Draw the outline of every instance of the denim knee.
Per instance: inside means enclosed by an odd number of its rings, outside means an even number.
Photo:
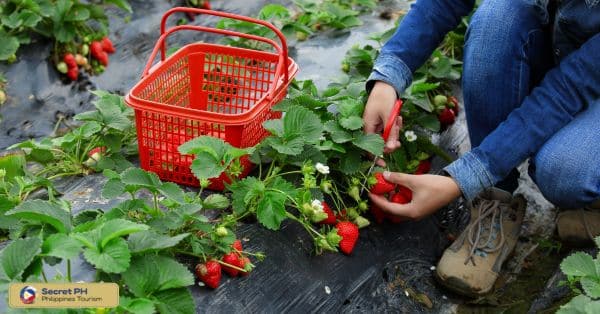
[[[551,144],[549,145],[544,145],[531,161],[530,174],[545,198],[552,203],[557,206],[567,209],[583,207],[587,205],[596,197],[597,193],[594,187],[598,185],[598,179],[593,171],[588,171],[577,154],[567,153],[563,147],[562,149]]]

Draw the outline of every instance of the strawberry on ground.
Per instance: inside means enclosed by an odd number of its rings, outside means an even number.
[[[229,253],[224,255],[222,259],[224,263],[238,267],[241,263],[240,261],[240,257],[235,252],[231,252]],[[223,270],[229,275],[233,277],[237,276],[239,272],[239,270],[229,266],[225,265],[223,265]]]
[[[443,127],[446,127],[454,123],[455,119],[455,115],[453,111],[452,110],[448,108],[444,108],[438,115],[438,119]]]
[[[245,271],[241,271],[238,273],[242,276],[246,276],[250,273],[251,263],[249,258],[244,256],[240,260],[241,262],[239,266],[241,266],[239,267],[247,270]]]
[[[372,186],[371,185],[370,192],[377,195],[381,195],[389,192],[393,190],[394,188],[394,184],[386,180],[385,179],[382,172],[377,172],[373,175],[376,181]]]
[[[101,40],[101,44],[103,51],[104,51],[111,54],[115,52],[116,50],[111,40],[106,36]]]
[[[196,274],[201,281],[207,286],[211,288],[216,289],[218,286],[222,276],[220,264],[217,261],[211,260],[203,264],[198,264],[195,269]]]
[[[416,175],[423,174],[425,174],[429,172],[431,168],[431,161],[428,159],[424,160],[421,160],[419,163],[415,172]]]
[[[332,225],[336,224],[336,217],[332,210],[328,205],[327,203],[323,201],[322,203],[323,207],[323,211],[327,214],[327,218],[319,222],[319,224],[325,224]]]
[[[76,81],[78,79],[79,71],[78,67],[72,67],[74,68],[69,68],[66,74],[68,78],[72,81]]]
[[[351,253],[358,239],[359,235],[359,229],[353,222],[343,221],[336,224],[337,234],[343,238],[339,243],[339,247],[342,252],[348,255]]]

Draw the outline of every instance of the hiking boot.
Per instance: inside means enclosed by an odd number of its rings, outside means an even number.
[[[600,235],[600,200],[585,209],[563,211],[558,214],[557,221],[557,229],[559,237],[565,244],[578,247],[592,245],[594,238]]]
[[[474,200],[470,207],[471,215],[470,223],[456,240],[444,253],[438,264],[436,276],[440,283],[451,290],[466,296],[477,297],[490,291],[499,275],[502,265],[514,248],[517,240],[526,207],[526,200],[521,196],[512,197],[510,193],[495,188],[487,190]]]

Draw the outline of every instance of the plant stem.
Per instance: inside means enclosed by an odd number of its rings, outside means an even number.
[[[41,271],[44,282],[47,283],[48,281],[44,270],[43,269],[42,267],[42,271]]]
[[[71,269],[71,261],[69,258],[67,261],[67,280],[70,282],[72,282]]]

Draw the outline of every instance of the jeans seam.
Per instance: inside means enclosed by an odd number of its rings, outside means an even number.
[[[525,43],[521,47],[521,54],[524,61],[519,63],[519,72],[518,74],[519,80],[517,88],[518,91],[517,94],[518,101],[514,102],[520,105],[523,101],[525,95],[522,95],[522,91],[519,85],[522,85],[524,78],[523,71],[523,67],[525,63],[529,63],[530,59],[525,51],[525,47],[529,46],[531,43],[532,34],[536,32],[543,32],[542,29],[537,28],[529,31],[526,37]],[[531,87],[528,82],[527,90],[526,93],[529,94]]]

